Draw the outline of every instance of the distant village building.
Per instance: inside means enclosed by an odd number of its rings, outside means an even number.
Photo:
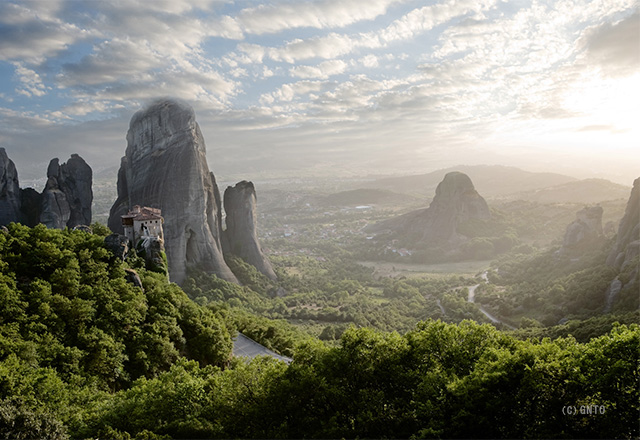
[[[155,237],[163,240],[163,226],[164,220],[161,214],[161,210],[156,208],[142,207],[136,205],[127,214],[122,216],[122,223],[124,230],[124,235],[135,244],[141,239],[145,237]]]

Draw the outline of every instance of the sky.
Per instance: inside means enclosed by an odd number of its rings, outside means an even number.
[[[322,177],[350,177],[377,174],[418,174],[460,164],[502,164],[534,171],[553,171],[581,177],[601,177],[629,185],[640,173],[640,15],[638,1],[614,0],[503,1],[497,0],[368,0],[242,1],[205,0],[17,1],[0,0],[0,144],[14,161],[22,178],[45,175],[47,162],[55,156],[64,161],[73,153],[80,153],[96,172],[117,167],[126,147],[126,133],[132,113],[159,97],[176,97],[193,105],[207,145],[209,166],[219,178]]]

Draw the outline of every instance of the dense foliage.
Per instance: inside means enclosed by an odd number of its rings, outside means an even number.
[[[620,272],[604,263],[611,248],[608,244],[598,244],[579,255],[565,255],[554,249],[543,251],[529,255],[512,255],[493,264],[498,269],[489,274],[490,284],[484,285],[478,292],[478,300],[505,316],[510,316],[516,322],[522,317],[533,319],[546,326],[551,326],[570,319],[586,319],[606,312],[608,288],[616,277],[622,282],[624,286],[613,301],[611,312],[622,313],[637,310],[640,305],[640,298],[638,294],[640,283],[637,259],[635,264],[630,264]]]
[[[140,379],[130,388],[108,396],[88,414],[84,434],[108,433],[112,437],[155,433],[180,438],[349,438],[362,437],[529,438],[533,437],[630,438],[638,435],[638,373],[636,361],[640,332],[637,325],[616,327],[611,333],[581,345],[572,338],[537,342],[517,341],[490,327],[468,322],[456,325],[433,322],[424,323],[404,336],[365,329],[346,331],[335,349],[314,342],[300,348],[290,366],[271,359],[256,359],[251,364],[237,363],[225,370],[199,366],[196,362],[179,361],[168,371],[152,379]],[[575,408],[576,414],[567,414],[567,407]]]
[[[632,438],[638,436],[639,390],[638,352],[640,327],[595,321],[593,331],[577,340],[563,332],[545,334],[535,324],[513,335],[468,320],[455,324],[424,318],[425,309],[437,314],[436,300],[462,315],[476,310],[465,300],[466,290],[460,287],[476,282],[463,277],[392,280],[374,280],[367,269],[354,267],[341,260],[300,260],[293,271],[283,270],[285,259],[278,262],[284,296],[248,268],[244,268],[245,287],[231,284],[195,271],[186,286],[189,296],[161,274],[147,271],[139,256],[125,261],[113,257],[103,244],[107,230],[94,224],[94,233],[49,230],[41,226],[32,229],[13,224],[0,234],[0,436],[7,438],[225,438],[486,437],[514,438],[531,437]],[[247,363],[230,357],[231,335],[237,330],[294,359],[290,365],[266,357]],[[315,319],[328,318],[322,332],[330,344],[314,338],[284,320],[274,320],[267,317],[286,317],[294,323],[310,299],[316,304]],[[353,326],[390,326],[394,318],[408,330],[403,334]],[[130,282],[132,266],[138,271],[144,291]],[[564,336],[553,340],[537,337]]]
[[[112,391],[128,387],[138,377],[152,377],[170,368],[175,361],[185,356],[205,364],[223,365],[230,359],[231,339],[225,324],[210,310],[191,301],[177,285],[167,283],[162,275],[138,269],[144,290],[126,281],[127,264],[111,255],[103,245],[106,228],[94,224],[94,234],[78,231],[57,231],[39,225],[32,229],[12,223],[0,236],[0,371],[0,393],[3,398],[15,397],[19,400],[4,400],[3,405],[18,413],[31,412],[34,418],[46,413],[45,408],[67,411],[69,397],[78,389],[87,394]]]

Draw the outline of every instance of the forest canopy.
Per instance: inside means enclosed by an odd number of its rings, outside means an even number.
[[[347,328],[333,345],[302,335],[285,324],[222,305],[219,299],[241,296],[251,290],[218,283],[216,301],[194,301],[163,275],[146,270],[142,261],[117,259],[104,246],[107,229],[94,224],[93,233],[11,225],[0,234],[0,430],[5,438],[246,438],[431,437],[464,438],[481,436],[506,438],[545,437],[632,438],[638,436],[639,394],[637,361],[640,332],[638,324],[615,325],[605,334],[579,343],[572,337],[518,339],[489,325],[466,321],[456,324],[427,319],[403,334],[365,328]],[[282,346],[293,358],[291,365],[269,358],[258,358],[250,362],[231,358],[231,339],[237,328],[251,332],[275,349]],[[139,274],[142,289],[126,279],[132,268]],[[358,284],[338,284],[335,291],[357,292]],[[566,408],[575,408],[577,414],[569,414]]]

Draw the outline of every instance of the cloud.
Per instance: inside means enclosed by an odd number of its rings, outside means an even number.
[[[446,23],[457,17],[472,13],[476,13],[494,6],[496,0],[484,0],[482,1],[451,1],[447,3],[423,7],[413,10],[388,26],[380,30],[349,35],[332,32],[324,36],[318,36],[306,39],[295,39],[279,47],[264,47],[257,45],[240,45],[239,49],[245,53],[253,60],[259,63],[265,55],[276,61],[284,61],[292,64],[298,61],[312,58],[333,59],[350,53],[358,49],[375,49],[385,47],[395,42],[412,39],[438,25]]]
[[[174,86],[184,86],[183,93],[187,99],[202,99],[219,104],[236,88],[236,83],[224,78],[212,68],[211,63],[202,55],[201,44],[211,36],[241,36],[234,21],[227,17],[216,17],[206,22],[195,14],[207,11],[221,3],[220,1],[155,1],[125,0],[120,2],[90,2],[86,13],[79,14],[73,9],[78,4],[71,2],[24,2],[20,4],[0,2],[0,21],[4,22],[0,29],[0,60],[21,59],[14,64],[20,87],[16,90],[27,97],[42,96],[52,88],[46,85],[42,72],[47,72],[50,81],[55,79],[57,86],[69,90],[69,96],[78,99],[78,107],[66,106],[77,116],[85,112],[87,98],[103,96],[107,99],[125,100],[137,99]],[[79,60],[62,64],[62,69],[52,75],[46,61],[51,60],[60,52],[89,37],[97,41],[89,54]],[[189,79],[199,83],[186,84]],[[105,110],[113,107],[104,105]]]
[[[77,116],[83,116],[95,112],[102,113],[109,112],[115,109],[124,109],[123,104],[114,104],[109,101],[103,101],[92,99],[82,99],[64,107],[58,112],[53,112],[52,116],[63,119],[69,118],[68,115]]]
[[[313,92],[318,92],[326,88],[330,83],[326,81],[299,81],[294,83],[285,84],[272,93],[261,95],[263,96],[259,99],[266,104],[270,104],[276,101],[281,101],[288,102]]]
[[[374,68],[378,67],[379,64],[378,59],[375,55],[371,54],[369,54],[364,57],[360,58],[359,61],[364,67],[370,68]]]
[[[233,94],[236,86],[235,82],[225,79],[215,71],[205,71],[193,68],[188,70],[169,69],[159,72],[154,72],[153,76],[142,76],[137,79],[108,84],[101,88],[92,90],[86,94],[78,94],[78,98],[96,98],[102,100],[128,101],[136,103],[158,96],[173,96],[190,101],[206,101],[214,108],[222,108],[229,96]]]
[[[382,0],[328,0],[257,2],[123,0],[116,2],[0,2],[0,59],[13,68],[15,90],[2,90],[5,109],[0,111],[0,142],[22,154],[25,160],[38,149],[63,156],[86,145],[85,139],[105,136],[95,143],[110,154],[86,146],[88,156],[116,161],[122,153],[128,119],[138,106],[158,95],[177,96],[192,103],[207,137],[217,163],[241,168],[248,160],[258,172],[264,166],[306,166],[337,158],[361,166],[402,160],[404,166],[419,166],[412,153],[426,164],[451,154],[484,151],[525,141],[552,144],[564,131],[590,138],[619,135],[632,124],[633,104],[620,107],[614,103],[633,100],[633,81],[619,83],[623,75],[632,80],[639,65],[637,0],[575,0],[507,2],[495,0],[440,0],[429,2]],[[22,111],[25,100],[39,104],[31,113]]]
[[[64,160],[74,153],[79,153],[95,171],[117,165],[126,145],[125,137],[131,113],[117,113],[115,118],[71,124],[56,124],[49,120],[31,114],[0,108],[0,146],[6,147],[8,156],[16,163],[21,184],[30,179],[42,179],[46,174],[47,163],[53,158],[57,157]]]
[[[594,131],[614,131],[615,127],[611,125],[606,125],[600,124],[602,125],[591,125],[582,127],[577,130],[580,131],[585,132]]]
[[[311,78],[326,79],[334,75],[344,73],[347,68],[347,63],[341,60],[330,60],[321,63],[316,66],[311,66],[303,65],[290,68],[291,75],[298,78],[309,79]]]
[[[33,130],[54,125],[52,121],[33,112],[22,111],[18,111],[8,108],[0,107],[0,114],[3,118],[0,118],[0,142],[3,142],[8,134],[23,134]]]
[[[78,106],[66,106],[71,115],[81,115],[86,112],[99,111],[98,107],[91,109],[85,104],[89,100],[128,102],[133,105],[157,95],[180,95],[183,99],[206,101],[215,108],[222,108],[228,99],[236,93],[239,83],[235,78],[247,77],[247,70],[236,68],[224,75],[214,67],[214,63],[204,55],[202,45],[207,38],[235,32],[226,16],[209,19],[201,14],[200,9],[214,8],[219,2],[214,1],[186,2],[155,2],[147,9],[145,1],[129,0],[120,3],[106,2],[96,3],[97,11],[87,21],[87,25],[99,30],[100,41],[93,46],[90,53],[77,61],[63,64],[62,70],[56,77],[58,85],[69,90],[69,95],[78,100]],[[103,109],[109,111],[116,107],[104,104]]]
[[[448,1],[444,3],[427,6],[415,9],[394,22],[386,28],[378,33],[378,38],[387,44],[394,41],[410,39],[441,24],[446,23],[456,17],[459,17],[471,13],[479,13],[495,6],[496,0],[481,0],[477,1],[469,0],[463,0],[461,1]]]
[[[3,1],[0,5],[0,60],[19,60],[33,62],[41,62],[45,59],[65,49],[71,44],[81,39],[89,37],[89,33],[70,23],[66,23],[55,17],[55,13],[59,11],[59,2],[44,2],[42,10],[31,9],[27,6],[36,6],[41,7],[39,3],[30,2],[19,4]]]
[[[129,11],[136,14],[154,13],[179,15],[191,12],[195,10],[207,10],[211,9],[215,6],[220,6],[226,4],[227,0],[155,0],[151,2],[144,0],[119,0],[117,8]]]
[[[363,20],[372,20],[381,15],[386,13],[390,6],[402,0],[317,0],[315,1],[299,1],[281,2],[274,4],[263,4],[256,7],[243,9],[238,15],[238,21],[246,33],[257,34],[276,33],[284,30],[298,28],[314,28],[318,29],[344,27]]]
[[[360,42],[349,36],[335,33],[331,33],[326,36],[307,39],[295,39],[278,48],[266,48],[263,52],[275,61],[284,61],[293,64],[300,60],[304,60],[313,58],[330,59],[336,58],[349,53],[353,51],[356,47],[360,46]]]
[[[274,76],[274,72],[266,66],[263,66],[262,73],[262,78],[269,78],[273,76]]]
[[[615,23],[608,22],[598,27],[590,29],[586,32],[585,41],[587,52],[587,62],[599,65],[606,74],[613,76],[625,76],[640,69],[640,13],[636,12]]]
[[[116,38],[103,42],[94,48],[92,53],[82,58],[79,62],[65,64],[58,78],[60,84],[66,87],[81,86],[90,86],[116,82],[126,79],[134,79],[153,69],[162,67],[166,62],[161,54],[154,50],[147,42],[135,42],[129,39]]]
[[[217,19],[207,21],[204,26],[206,30],[207,36],[214,37],[220,37],[230,39],[240,40],[244,38],[244,33],[239,23],[233,18],[229,16],[223,16]]]
[[[580,85],[591,83],[591,75],[576,43],[576,35],[580,35],[586,25],[598,18],[614,17],[625,5],[600,0],[578,8],[570,1],[559,1],[549,5],[535,4],[522,6],[512,14],[488,18],[482,15],[475,15],[446,28],[440,35],[433,51],[425,56],[426,63],[420,66],[429,81],[441,88],[446,87],[450,89],[441,99],[443,104],[461,117],[487,118],[487,123],[505,125],[505,117],[538,120],[564,120],[581,116],[576,106],[568,106],[566,94]]]
[[[13,64],[15,68],[15,74],[21,84],[20,88],[16,89],[17,93],[24,95],[28,97],[45,95],[48,88],[44,84],[39,74],[32,70],[25,67],[22,63],[14,62]]]

